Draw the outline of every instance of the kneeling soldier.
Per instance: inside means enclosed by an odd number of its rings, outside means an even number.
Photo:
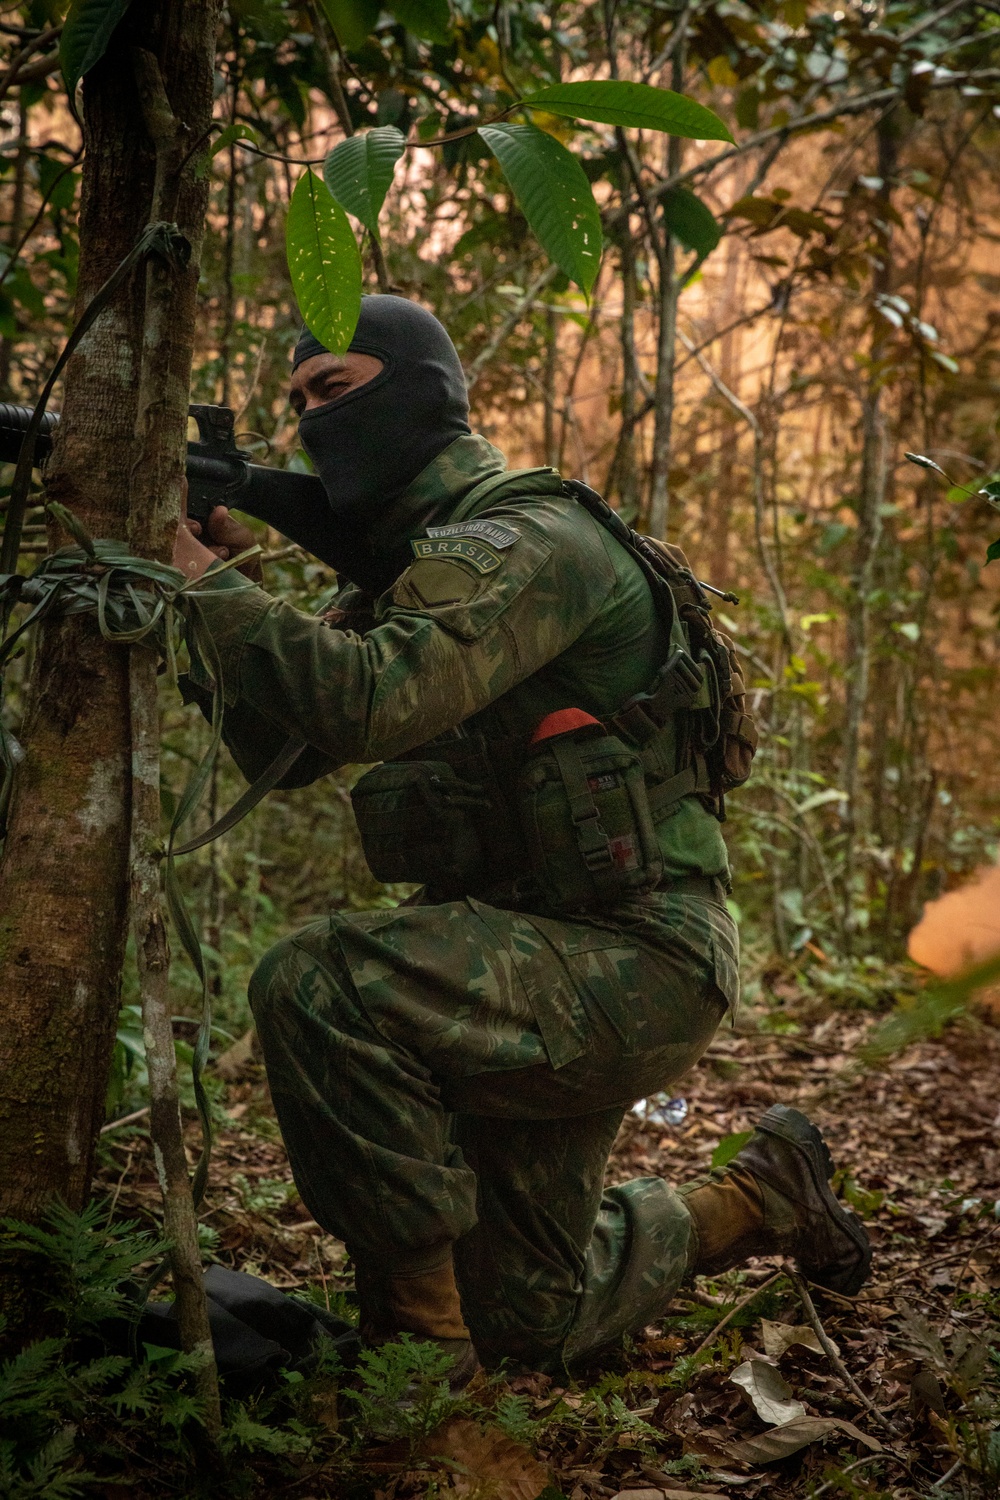
[[[453,1385],[505,1357],[548,1371],[592,1355],[661,1316],[685,1276],[718,1273],[753,1255],[789,1253],[812,1281],[851,1294],[864,1282],[871,1253],[861,1224],[837,1203],[827,1182],[833,1167],[819,1131],[797,1112],[775,1104],[728,1168],[675,1190],[654,1176],[604,1189],[605,1164],[625,1112],[637,1098],[669,1087],[698,1060],[738,996],[738,939],[725,899],[730,874],[718,819],[723,791],[746,775],[753,742],[736,672],[706,621],[705,597],[675,555],[638,541],[593,493],[546,468],[508,473],[502,453],[470,431],[464,374],[447,333],[427,311],[397,296],[366,297],[350,352],[339,359],[305,333],[296,348],[291,391],[302,440],[330,497],[328,559],[348,582],[325,621],[306,616],[228,571],[200,604],[223,663],[227,742],[247,778],[256,778],[293,735],[305,746],[281,785],[302,786],[339,765],[379,763],[353,793],[365,852],[378,878],[422,883],[420,902],[366,913],[336,912],[277,944],[257,967],[250,994],[278,1117],[299,1191],[316,1222],[345,1242],[356,1268],[363,1329],[374,1340],[408,1332],[440,1342],[453,1356]],[[182,526],[174,560],[193,577],[250,537],[221,507],[209,518],[207,545]],[[206,670],[194,662],[189,696],[204,698]]]

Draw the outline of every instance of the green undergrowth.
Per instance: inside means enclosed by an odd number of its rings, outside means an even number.
[[[591,1388],[570,1387],[542,1406],[508,1388],[502,1376],[492,1378],[472,1397],[451,1395],[445,1379],[448,1360],[437,1347],[408,1338],[363,1352],[356,1370],[348,1378],[331,1344],[319,1346],[309,1370],[283,1370],[274,1390],[252,1400],[223,1399],[223,1425],[217,1441],[210,1443],[195,1386],[197,1358],[128,1337],[141,1307],[143,1277],[164,1253],[164,1243],[132,1221],[109,1222],[103,1209],[94,1202],[78,1215],[57,1203],[40,1226],[0,1222],[0,1263],[14,1255],[43,1292],[37,1317],[46,1334],[21,1347],[0,1321],[0,1348],[9,1354],[0,1367],[0,1495],[5,1500],[71,1500],[124,1485],[133,1496],[234,1497],[262,1495],[307,1477],[312,1493],[368,1496],[377,1485],[366,1467],[371,1456],[391,1454],[402,1470],[426,1468],[432,1493],[434,1463],[420,1456],[429,1435],[455,1416],[491,1427],[527,1450],[542,1441],[586,1443],[595,1463],[625,1445],[672,1474],[697,1475],[698,1460],[657,1457],[663,1436],[650,1424],[633,1387],[677,1388],[709,1358],[679,1362],[663,1377],[626,1369],[604,1374]],[[719,1316],[697,1308],[706,1329]]]
[[[442,1373],[447,1360],[438,1349],[409,1340],[365,1354],[350,1389],[343,1385],[343,1372],[332,1344],[319,1346],[309,1371],[283,1370],[277,1389],[255,1400],[224,1399],[222,1430],[215,1445],[208,1440],[203,1409],[193,1388],[198,1358],[147,1343],[131,1350],[127,1331],[141,1308],[141,1273],[163,1253],[164,1244],[129,1220],[109,1225],[100,1206],[92,1204],[79,1215],[55,1204],[39,1228],[4,1220],[0,1226],[0,1259],[17,1256],[44,1289],[38,1316],[47,1333],[13,1352],[0,1366],[0,1494],[7,1500],[64,1500],[125,1484],[134,1495],[237,1496],[267,1493],[271,1484],[310,1471],[330,1484],[357,1468],[356,1455],[374,1441],[404,1440],[411,1447],[464,1404],[449,1395]],[[0,1322],[0,1348],[15,1341]]]
[[[56,1204],[39,1227],[0,1222],[0,1262],[17,1255],[43,1290],[39,1319],[45,1333],[20,1348],[0,1321],[0,1347],[9,1355],[0,1365],[0,1495],[5,1500],[72,1500],[127,1492],[134,1500],[173,1495],[182,1500],[237,1500],[288,1492],[366,1500],[386,1491],[387,1475],[407,1476],[406,1496],[441,1494],[457,1464],[435,1446],[446,1423],[494,1432],[530,1462],[533,1451],[557,1474],[538,1500],[565,1500],[558,1483],[561,1454],[571,1467],[585,1453],[588,1469],[614,1482],[619,1474],[653,1471],[660,1486],[714,1486],[715,1476],[694,1453],[680,1454],[656,1416],[694,1383],[724,1381],[751,1354],[748,1329],[787,1310],[788,1288],[780,1280],[726,1316],[744,1293],[745,1277],[726,1277],[719,1308],[697,1304],[665,1320],[658,1337],[618,1352],[584,1382],[522,1389],[495,1375],[471,1395],[452,1396],[445,1381],[446,1359],[437,1348],[408,1338],[364,1352],[354,1373],[345,1373],[331,1344],[320,1345],[308,1369],[283,1371],[267,1394],[243,1401],[224,1395],[221,1433],[210,1442],[195,1387],[197,1359],[150,1343],[133,1348],[119,1334],[138,1311],[142,1275],[163,1254],[164,1244],[129,1221],[109,1223],[103,1208],[93,1203],[80,1215]],[[913,1361],[942,1440],[958,1456],[976,1499],[995,1500],[1000,1492],[1000,1353],[963,1326],[964,1316],[983,1312],[966,1296],[951,1323],[940,1330],[905,1307],[895,1320],[894,1347]],[[873,1473],[849,1483],[855,1460],[831,1455],[820,1485],[842,1495],[883,1494]],[[678,1352],[697,1340],[694,1355]]]

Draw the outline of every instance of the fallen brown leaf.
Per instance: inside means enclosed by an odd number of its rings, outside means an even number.
[[[874,1452],[882,1452],[882,1446],[877,1440],[862,1432],[852,1423],[843,1419],[804,1416],[755,1437],[744,1440],[726,1442],[722,1447],[730,1457],[746,1463],[761,1464],[773,1462],[792,1454],[814,1442],[819,1441],[837,1432],[843,1433],[862,1443]]]
[[[718,1491],[702,1491],[696,1492],[685,1489],[669,1488],[665,1489],[635,1489],[619,1491],[611,1500],[728,1500],[725,1495]]]
[[[797,1345],[821,1354],[825,1352],[813,1328],[808,1325],[793,1325],[761,1319],[762,1340],[765,1353],[772,1358],[778,1358],[791,1347]],[[835,1349],[840,1352],[835,1343],[831,1340]]]
[[[792,1391],[775,1366],[760,1359],[751,1358],[740,1364],[730,1375],[730,1381],[743,1389],[759,1417],[765,1422],[785,1426],[806,1416],[804,1403],[793,1398]]]
[[[444,1492],[450,1495],[473,1497],[477,1500],[535,1500],[551,1482],[549,1471],[522,1445],[511,1439],[497,1427],[482,1428],[469,1418],[455,1418],[430,1437],[424,1446],[426,1457],[439,1459],[454,1467]]]

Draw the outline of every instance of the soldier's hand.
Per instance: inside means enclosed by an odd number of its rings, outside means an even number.
[[[218,505],[210,512],[205,529],[204,543],[219,559],[225,561],[255,546],[256,539],[249,528],[234,518],[225,506]],[[260,556],[256,555],[240,565],[238,571],[259,584],[263,581],[263,573]]]
[[[197,522],[189,519],[186,512],[188,486],[186,478],[182,482],[181,515],[173,547],[173,563],[190,581],[202,577],[215,559],[215,554],[199,540],[201,528]]]

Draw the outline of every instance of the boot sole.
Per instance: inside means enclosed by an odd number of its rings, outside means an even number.
[[[757,1131],[779,1138],[797,1150],[806,1160],[814,1186],[827,1214],[851,1242],[858,1255],[856,1264],[848,1269],[840,1268],[825,1275],[821,1268],[801,1268],[810,1280],[821,1286],[848,1296],[854,1296],[869,1277],[872,1254],[870,1242],[862,1223],[839,1203],[828,1182],[834,1171],[831,1155],[820,1130],[800,1112],[785,1105],[775,1104],[768,1109],[756,1126]]]

